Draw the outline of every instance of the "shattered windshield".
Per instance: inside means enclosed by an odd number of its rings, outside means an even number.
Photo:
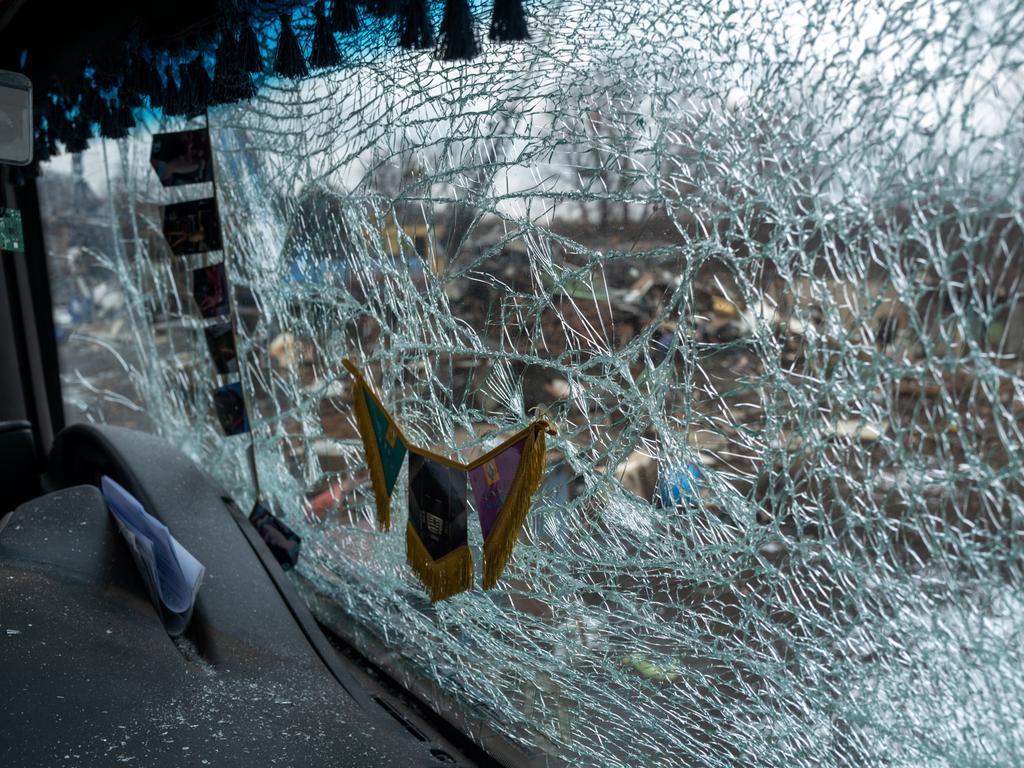
[[[172,254],[162,232],[161,207],[197,197],[183,188],[162,188],[149,162],[153,133],[186,127],[158,116],[126,138],[50,161],[41,180],[68,418],[151,429],[182,448],[248,505],[258,494],[304,540],[295,576],[322,620],[511,765],[619,766],[1013,765],[1024,761],[1022,464],[1024,305],[1021,301],[1024,7],[1010,0],[680,3],[675,0],[529,1],[531,40],[506,47],[486,44],[473,62],[445,62],[387,44],[388,22],[371,18],[345,49],[345,65],[299,81],[268,79],[254,101],[209,109],[209,123],[224,244],[218,253]],[[353,358],[410,441],[466,462],[542,415],[552,423],[545,473],[508,566],[494,589],[474,588],[433,604],[406,563],[407,468],[395,483],[392,532],[380,531],[344,358]],[[226,320],[198,305],[197,285],[228,280],[238,352],[234,367],[209,353]],[[226,436],[212,390],[237,380],[251,430]],[[474,522],[467,533],[477,564],[483,536]]]

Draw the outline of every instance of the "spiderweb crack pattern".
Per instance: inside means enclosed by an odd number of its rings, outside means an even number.
[[[343,48],[347,66],[299,83],[272,82],[256,101],[210,112],[257,464],[263,490],[305,541],[300,574],[377,643],[461,705],[470,721],[569,765],[1011,765],[1024,760],[1021,590],[1024,307],[1021,302],[1023,8],[1013,1],[710,2],[532,2],[530,43],[486,48],[477,62],[447,63],[390,48],[385,29],[372,25]],[[560,428],[550,443],[549,471],[502,584],[430,606],[404,564],[402,537],[377,533],[341,358],[358,358],[411,439],[470,459],[541,408]],[[134,364],[135,399],[158,429],[204,463],[240,498],[251,498],[245,439],[226,441],[215,433],[205,384],[211,369],[188,309],[182,266],[160,252],[155,182],[145,174],[146,139],[103,145],[113,212],[128,245],[103,256],[125,292]],[[393,511],[401,531],[406,501],[401,478]]]

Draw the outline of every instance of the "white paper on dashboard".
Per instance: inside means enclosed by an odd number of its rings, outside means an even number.
[[[101,489],[105,500],[127,543],[153,602],[161,616],[166,630],[173,635],[181,634],[189,622],[205,570],[204,566],[173,537],[165,525],[148,513],[136,499],[112,479],[104,475],[101,480]]]

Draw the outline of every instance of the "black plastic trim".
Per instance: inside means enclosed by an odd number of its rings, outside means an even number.
[[[299,596],[269,549],[245,515],[230,497],[224,497],[223,501],[284,601],[310,644],[338,682],[367,713],[372,715],[377,709],[372,699],[349,672],[342,667],[334,649],[322,632],[309,610]]]
[[[45,452],[49,447],[55,435],[59,433],[65,425],[58,352],[54,320],[49,270],[36,179],[31,179],[17,188],[16,199],[21,214],[25,248],[24,260],[31,297],[31,308],[35,325],[36,339],[43,377],[42,385],[48,410],[50,433],[42,435],[43,440],[37,444]]]

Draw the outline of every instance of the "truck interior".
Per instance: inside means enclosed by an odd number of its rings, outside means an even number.
[[[67,3],[0,0],[0,766],[505,766],[509,768],[731,766],[1007,766],[1024,764],[1024,32],[1024,6],[1016,0],[731,0],[235,0]]]

